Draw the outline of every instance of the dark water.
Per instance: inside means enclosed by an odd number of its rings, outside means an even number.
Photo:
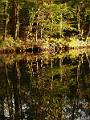
[[[66,53],[59,53],[54,54],[46,53],[35,55],[31,54],[13,55],[0,55],[0,120],[90,120],[90,52],[82,50],[83,51],[70,51]]]

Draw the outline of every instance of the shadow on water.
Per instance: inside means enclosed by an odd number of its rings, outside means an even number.
[[[11,55],[1,55],[0,58],[0,120],[90,120],[90,52],[70,51],[68,53],[52,54],[44,53],[36,55],[31,54]]]

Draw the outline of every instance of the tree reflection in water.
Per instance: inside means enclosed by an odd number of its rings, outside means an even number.
[[[43,55],[21,55],[13,56],[8,55],[8,57],[5,55],[1,55],[0,58],[0,111],[0,120],[89,120],[90,118],[90,77],[89,58],[90,58],[89,54],[83,53],[73,57],[68,53],[63,53],[65,54],[55,55],[49,55],[44,57]]]

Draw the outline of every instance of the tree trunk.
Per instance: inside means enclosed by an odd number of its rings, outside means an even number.
[[[7,18],[7,13],[8,1],[6,0],[4,6],[4,21],[3,19],[4,31],[3,40],[7,39],[6,38],[7,32],[7,21],[8,23]]]
[[[12,82],[13,82],[13,87],[14,97],[15,111],[15,120],[19,120],[20,114],[20,92],[19,94],[20,88],[20,82],[19,69],[17,65],[17,62],[15,62],[12,67],[12,71],[13,75],[14,78]]]
[[[53,74],[54,76],[53,69],[53,60],[51,59],[50,63],[51,61],[51,91],[53,88]]]
[[[19,0],[12,0],[12,11],[11,24],[11,33],[12,37],[16,40],[18,36],[19,32]]]
[[[61,68],[60,73],[61,78],[60,80],[62,83],[63,78],[63,74],[62,67],[62,62],[63,60],[64,59],[60,58],[60,70]]]
[[[0,119],[3,120],[4,120],[4,97],[0,97]]]
[[[85,22],[84,24],[85,18],[85,5],[83,8],[81,3],[77,8],[77,16],[78,28],[79,36],[80,38],[78,39],[82,40],[83,39],[84,27]]]
[[[63,25],[62,20],[62,12],[61,14],[60,25],[60,37],[62,37],[62,23]]]
[[[13,109],[12,96],[11,86],[10,81],[8,75],[8,69],[6,64],[5,65],[6,78],[6,83],[7,87],[6,88],[7,100],[9,112],[10,119],[13,119]]]
[[[77,16],[78,28],[79,36],[81,36],[81,22],[80,11],[80,7],[78,5],[77,12]]]
[[[43,37],[43,24],[41,24],[41,41]]]

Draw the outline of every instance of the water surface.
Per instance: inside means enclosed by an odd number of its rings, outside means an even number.
[[[63,53],[51,53],[45,52],[47,53],[33,54],[12,54],[6,55],[4,54],[0,55],[0,120],[90,120],[90,54],[89,50],[73,50]]]

